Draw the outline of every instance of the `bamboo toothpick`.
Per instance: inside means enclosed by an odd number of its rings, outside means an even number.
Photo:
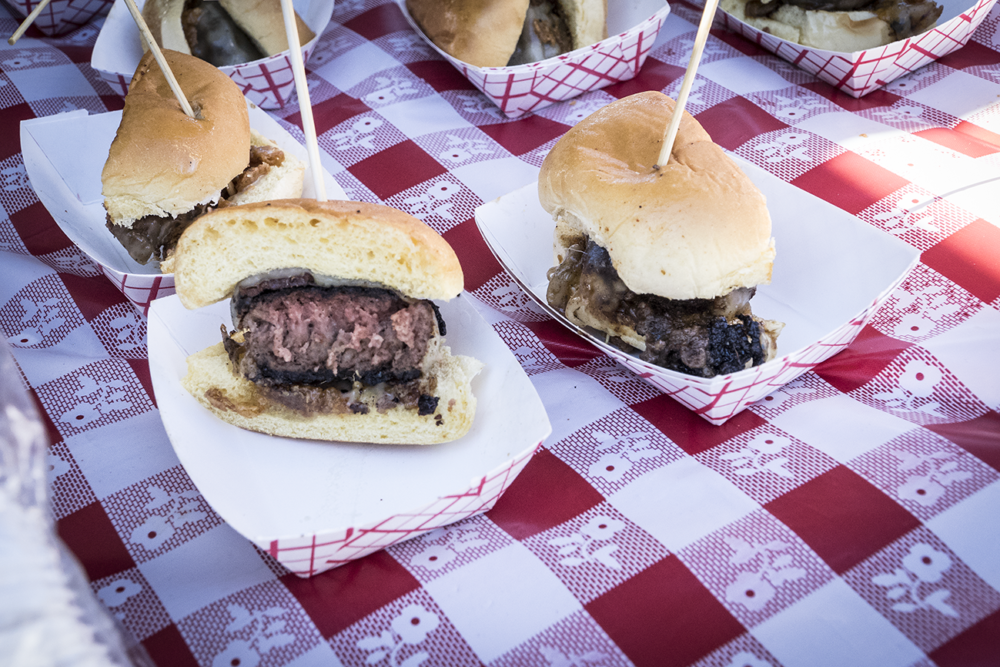
[[[706,0],[706,2],[696,36],[691,56],[664,139],[658,159],[654,168],[665,165],[669,162],[672,149],[684,111],[689,93],[694,81],[696,73],[716,10],[719,0]]]
[[[41,0],[35,7],[26,17],[7,41],[9,45],[14,45],[32,24],[43,10],[49,4],[50,0]]]
[[[178,100],[182,109],[187,116],[195,119],[195,114],[167,62],[134,1],[135,0],[124,0],[143,38],[146,42],[175,96]]]
[[[281,3],[290,58],[299,105],[306,145],[315,192],[315,200],[326,201],[326,194],[315,126],[296,22],[296,16],[291,0],[281,0]]]

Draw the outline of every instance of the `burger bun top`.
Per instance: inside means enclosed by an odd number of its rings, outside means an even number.
[[[449,300],[459,294],[465,285],[462,268],[453,249],[442,237],[418,219],[388,206],[356,202],[289,199],[221,208],[200,217],[181,236],[175,251],[173,268],[177,295],[187,308],[198,308],[228,298],[238,283],[249,277],[289,268],[304,269],[318,275],[351,280],[371,281],[399,291],[408,297]]]
[[[130,83],[121,122],[102,173],[105,206],[113,222],[130,226],[133,221],[144,216],[174,216],[187,212],[197,204],[217,201],[221,190],[248,166],[251,139],[246,101],[236,84],[214,66],[197,58],[165,49],[164,56],[195,113],[195,118],[188,117],[181,109],[151,52],[143,56]]]
[[[621,99],[588,116],[563,136],[545,158],[539,176],[539,202],[557,220],[556,253],[558,261],[568,238],[584,233],[607,250],[616,270],[627,287],[638,294],[652,294],[673,299],[716,298],[737,288],[769,283],[775,250],[764,196],[691,115],[684,113],[668,164],[654,168],[675,103],[660,92],[645,92]]]

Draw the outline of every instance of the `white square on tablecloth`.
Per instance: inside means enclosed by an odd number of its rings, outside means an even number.
[[[552,433],[546,441],[550,444],[554,444],[585,426],[594,422],[623,407],[624,403],[605,390],[595,379],[581,372],[568,368],[544,372],[530,377],[531,381],[542,400],[552,425]]]
[[[485,202],[489,202],[496,198],[536,181],[538,177],[538,168],[526,163],[515,157],[493,160],[475,163],[453,169],[452,174],[460,180]]]
[[[694,459],[689,457],[646,473],[607,499],[615,508],[674,552],[678,551],[716,530],[733,522],[760,508],[760,505],[719,474]]]
[[[793,436],[830,456],[840,463],[845,463],[914,428],[914,424],[865,405],[846,395],[838,395],[796,405],[773,419],[771,423]]]
[[[994,588],[1000,590],[1000,532],[997,528],[997,518],[1000,514],[1000,482],[996,482],[938,515],[926,523],[927,527],[943,540],[971,569]]]
[[[21,354],[15,350],[15,356],[24,374],[32,385],[36,387],[60,378],[71,373],[79,367],[87,365],[91,360],[106,358],[108,353],[105,347],[90,325],[82,324],[71,331],[57,343],[40,350],[34,350],[29,354]],[[77,309],[76,304],[69,300],[60,300],[58,305],[60,309]]]
[[[522,544],[516,543],[492,553],[426,584],[425,589],[446,614],[483,663],[489,663],[557,622],[582,609],[581,605],[547,567]]]
[[[977,112],[997,103],[997,84],[990,81],[958,70],[953,70],[944,78],[908,95],[907,99],[919,102],[932,108],[940,110],[965,120]]]
[[[702,64],[697,73],[739,95],[789,88],[794,85],[790,81],[762,63],[748,58],[734,58]]]
[[[275,579],[275,575],[248,541],[227,525],[221,525],[188,541],[158,557],[137,565],[152,587],[167,611],[175,622],[220,599],[249,587]]]
[[[984,307],[967,320],[921,343],[923,347],[931,352],[950,371],[981,400],[994,410],[1000,408],[1000,358],[997,348],[997,342],[1000,335],[1000,312],[990,307]]]
[[[408,137],[413,138],[437,132],[460,129],[471,127],[470,123],[456,112],[450,105],[440,104],[429,106],[425,99],[415,99],[379,107],[377,112]]]
[[[906,667],[925,657],[922,651],[865,601],[842,580],[838,578],[754,628],[750,632],[786,667]]]
[[[361,45],[342,55],[313,71],[344,93],[379,72],[391,68],[397,67],[401,64],[374,44],[368,41]]]
[[[87,480],[97,498],[101,499],[180,464],[167,437],[158,411],[153,410],[131,418],[67,437],[66,444]]]
[[[68,64],[38,69],[18,69],[6,68],[5,73],[27,103],[45,99],[69,97],[92,97],[96,95],[94,88],[81,72],[76,65]]]
[[[865,117],[847,112],[830,112],[809,117],[795,124],[796,129],[808,131],[824,138],[848,150],[859,153],[874,142],[897,136],[909,136],[909,133]]]

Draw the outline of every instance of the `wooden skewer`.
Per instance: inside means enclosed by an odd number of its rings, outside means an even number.
[[[134,0],[124,0],[139,29],[140,33],[152,52],[172,91],[179,102],[182,109],[187,116],[195,118],[195,114],[168,64],[162,52],[144,20]]]
[[[9,45],[14,45],[31,25],[48,4],[51,0],[41,0],[35,7],[26,17],[7,41]]]
[[[684,111],[689,93],[694,81],[696,71],[701,59],[718,3],[718,0],[706,0],[706,2],[696,36],[691,56],[664,139],[658,159],[654,169],[669,162],[672,149]]]
[[[292,0],[281,0],[282,9],[292,68],[300,110],[308,157],[317,201],[326,201],[325,185],[323,179],[323,173],[309,92],[296,23]]]

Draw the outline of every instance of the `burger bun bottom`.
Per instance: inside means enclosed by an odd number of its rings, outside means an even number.
[[[425,445],[448,442],[464,436],[471,427],[476,407],[476,400],[471,388],[471,381],[484,365],[472,357],[452,356],[446,346],[440,345],[432,361],[425,364],[424,372],[437,377],[438,409],[431,415],[419,416],[417,409],[396,407],[380,413],[375,406],[375,398],[362,395],[361,400],[369,405],[368,414],[318,414],[307,416],[265,398],[255,384],[233,373],[228,355],[221,342],[188,357],[188,372],[182,381],[183,386],[205,407],[222,420],[240,428],[276,436],[330,441]],[[210,401],[207,395],[221,396],[223,400]]]

